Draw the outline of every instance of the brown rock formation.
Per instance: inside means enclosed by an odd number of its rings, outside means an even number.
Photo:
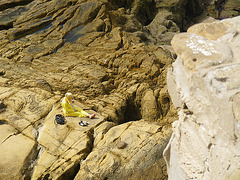
[[[203,10],[199,0],[165,0],[161,1],[139,0],[122,1],[92,0],[2,0],[0,4],[0,102],[4,104],[0,110],[0,151],[2,155],[0,165],[0,179],[74,179],[82,176],[93,179],[102,178],[127,178],[132,179],[148,177],[166,179],[165,165],[161,154],[171,134],[170,126],[177,116],[168,93],[166,82],[167,69],[175,61],[172,49],[169,45],[172,38],[188,21],[187,14],[191,14],[190,20]],[[97,114],[96,118],[92,120],[87,119],[90,124],[86,127],[79,126],[79,121],[84,119],[67,117],[65,125],[54,124],[55,115],[62,112],[59,103],[64,94],[68,91],[72,92],[81,107]],[[95,169],[96,162],[100,169]],[[122,134],[117,135],[121,130]]]
[[[149,1],[130,1],[126,4],[104,1],[53,0],[49,1],[18,1],[4,1],[0,3],[1,16],[0,25],[0,99],[4,104],[0,114],[1,141],[0,146],[1,152],[0,179],[76,179],[83,173],[85,178],[114,177],[131,179],[149,176],[150,172],[153,176],[166,179],[166,170],[162,155],[163,150],[171,133],[170,124],[177,117],[166,89],[166,70],[174,60],[168,48],[154,44],[169,43],[172,37],[179,29],[174,21],[171,10],[166,8],[162,13]],[[72,92],[79,103],[77,105],[97,114],[94,120],[67,117],[65,125],[55,124],[55,115],[61,113],[60,100],[68,90]],[[108,146],[112,146],[114,150],[119,150],[122,154],[117,158],[109,151]],[[79,120],[87,120],[90,124],[85,127],[79,126]],[[92,174],[87,175],[84,167],[90,165]],[[99,160],[100,172],[93,166]],[[163,32],[157,32],[159,22],[163,28]],[[118,137],[112,135],[117,131],[124,133]],[[96,159],[91,159],[97,151],[98,155]],[[104,154],[108,154],[107,158],[103,164]],[[117,161],[117,166],[107,163]],[[132,169],[139,165],[135,173]],[[119,140],[112,141],[113,136]],[[123,159],[126,155],[130,159]],[[124,129],[125,125],[130,128]],[[157,13],[156,19],[152,21]],[[130,143],[138,139],[135,143]]]

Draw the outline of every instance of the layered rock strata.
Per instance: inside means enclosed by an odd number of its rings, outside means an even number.
[[[173,35],[179,30],[173,19],[171,11],[164,11],[164,18],[159,18],[151,23],[157,11],[151,12],[146,16],[140,18],[142,5],[140,1],[133,1],[125,8],[126,4],[120,4],[108,1],[83,1],[69,0],[35,1],[16,0],[0,2],[0,25],[0,100],[1,104],[0,115],[0,151],[2,155],[0,165],[0,179],[81,179],[81,177],[96,179],[100,178],[110,179],[114,177],[134,178],[147,177],[149,173],[162,179],[167,179],[166,167],[162,156],[162,152],[171,134],[170,124],[176,119],[176,112],[172,105],[166,86],[166,70],[174,60],[170,52],[171,47],[154,45],[154,43],[169,42]],[[55,124],[55,115],[61,113],[60,101],[68,91],[72,92],[77,102],[76,106],[84,108],[87,112],[96,113],[96,119],[67,117],[64,125]],[[169,32],[170,36],[163,39],[163,37],[151,40],[152,33],[156,34],[155,26],[160,20],[164,30],[158,36]],[[87,120],[90,124],[85,127],[79,125],[80,120]],[[150,23],[151,25],[147,28],[151,33],[142,33],[142,28]],[[146,11],[151,3],[145,1]],[[143,43],[144,38],[149,41],[148,45]],[[97,162],[99,170],[94,167]]]
[[[162,158],[162,152],[171,134],[171,123],[176,119],[177,115],[169,96],[166,84],[166,78],[167,68],[171,66],[175,56],[171,54],[172,49],[169,45],[172,38],[187,21],[186,15],[191,13],[191,18],[202,12],[201,0],[173,0],[154,1],[144,0],[119,1],[95,0],[1,0],[0,5],[0,134],[1,141],[0,146],[1,157],[0,162],[0,179],[78,179],[82,177],[96,179],[100,177],[106,179],[120,178],[141,179],[154,178],[167,179],[165,163]],[[67,117],[65,125],[54,124],[55,115],[61,113],[60,101],[67,91],[72,92],[78,102],[76,105],[82,107],[89,112],[94,112],[98,115],[93,120]],[[82,127],[78,124],[80,120],[87,120],[90,124],[86,127]]]
[[[175,36],[172,41],[172,45],[178,57],[176,61],[173,63],[173,67],[169,69],[167,79],[169,92],[173,101],[174,105],[178,110],[179,120],[173,123],[173,133],[170,141],[164,153],[168,166],[168,171],[169,179],[173,180],[188,179],[240,179],[240,137],[239,102],[240,82],[239,78],[240,46],[240,16],[235,18],[218,21],[211,23],[203,23],[192,26],[186,33],[182,33]]]

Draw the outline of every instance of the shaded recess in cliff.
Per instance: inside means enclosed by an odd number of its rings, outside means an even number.
[[[35,0],[15,0],[13,1],[4,1],[0,3],[0,11],[2,11],[9,8],[13,8],[17,6],[26,5],[31,2]]]
[[[147,0],[138,1],[134,0],[126,1],[124,0],[120,0],[122,1],[113,1],[112,3],[115,8],[123,8],[126,10],[127,14],[134,14],[139,22],[144,26],[145,26],[151,23],[157,13],[156,4],[154,0],[149,1]]]
[[[188,22],[193,18],[199,15],[203,12],[204,8],[203,9],[202,1],[200,0],[188,0],[186,5],[185,12],[185,16],[187,20],[187,22]]]
[[[137,106],[135,102],[130,100],[129,100],[125,103],[127,103],[127,106],[125,111],[124,114],[123,122],[122,123],[128,122],[131,121],[136,121],[142,119],[141,111],[139,106]]]
[[[186,12],[183,14],[182,21],[179,25],[180,28],[182,32],[186,31],[189,26],[190,26],[189,23],[192,25],[193,22],[192,22],[194,18],[201,15],[204,11],[204,5],[203,0],[187,0],[184,10]]]
[[[22,178],[25,180],[29,180],[31,179],[34,166],[34,164],[38,157],[39,153],[39,151],[37,143],[36,143],[32,150],[28,156],[25,160],[25,161],[21,170]]]

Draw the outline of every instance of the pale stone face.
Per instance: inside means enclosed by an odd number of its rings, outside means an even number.
[[[170,142],[165,150],[165,155],[168,165],[168,174],[170,180],[198,179],[239,179],[240,157],[240,124],[239,120],[240,108],[240,80],[239,49],[239,31],[240,17],[229,19],[219,22],[210,24],[204,23],[196,25],[190,28],[187,33],[178,34],[173,38],[172,43],[174,50],[178,56],[177,60],[173,63],[173,67],[168,70],[168,88],[174,104],[179,109],[179,120],[173,123],[173,134]]]
[[[172,40],[172,45],[177,55],[183,59],[184,63],[184,64],[189,70],[194,71],[199,68],[206,67],[210,67],[212,66],[224,64],[231,61],[232,57],[232,52],[230,48],[222,43],[207,39],[204,37],[196,34],[190,33],[183,33],[175,36]]]

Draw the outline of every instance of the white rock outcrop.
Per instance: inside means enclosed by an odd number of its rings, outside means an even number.
[[[177,55],[177,60],[173,63],[173,67],[169,69],[167,78],[168,84],[168,89],[175,107],[179,110],[179,119],[173,123],[173,133],[170,141],[164,152],[165,159],[168,165],[168,175],[170,180],[201,179],[205,180],[240,179],[240,16],[211,23],[205,23],[197,24],[189,28],[187,33],[181,33],[175,36],[172,41],[173,48]]]

